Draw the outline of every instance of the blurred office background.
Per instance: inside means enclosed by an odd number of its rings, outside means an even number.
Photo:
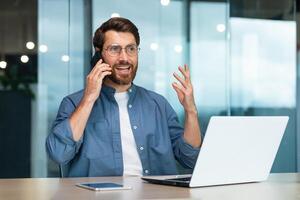
[[[300,172],[300,143],[299,126],[300,122],[299,107],[299,75],[297,29],[297,22],[300,18],[299,13],[298,0],[205,0],[62,0],[0,0],[0,6],[0,178],[9,177],[48,177],[59,176],[58,166],[47,157],[44,143],[63,97],[84,87],[85,77],[89,71],[92,52],[92,35],[96,28],[111,17],[118,16],[129,18],[138,26],[141,38],[141,50],[139,56],[140,63],[135,83],[160,93],[167,98],[183,121],[183,110],[179,103],[175,92],[171,89],[172,75],[179,65],[186,63],[191,67],[192,78],[202,131],[204,134],[210,117],[214,115],[245,115],[249,116],[268,115],[288,115],[290,120],[271,172]]]

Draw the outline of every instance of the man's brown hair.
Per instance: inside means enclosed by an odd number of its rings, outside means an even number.
[[[100,52],[102,52],[104,41],[104,35],[107,31],[112,30],[119,32],[129,32],[133,34],[135,38],[137,46],[140,42],[140,37],[139,35],[138,28],[129,20],[125,18],[119,17],[114,17],[112,18],[102,24],[95,32],[94,34],[93,41],[94,48],[98,48]]]

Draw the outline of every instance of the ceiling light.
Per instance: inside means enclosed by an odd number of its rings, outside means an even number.
[[[39,48],[40,52],[44,53],[48,51],[48,49],[47,45],[40,45]]]
[[[5,69],[7,66],[7,62],[5,61],[0,61],[0,68]]]
[[[35,45],[32,41],[28,41],[26,44],[27,49],[31,49],[30,50],[34,49]]]
[[[112,13],[111,16],[111,18],[118,17],[120,17],[120,14],[118,13]]]
[[[224,24],[218,24],[216,27],[217,31],[220,32],[224,32],[226,28]]]
[[[62,61],[64,62],[68,62],[70,59],[68,55],[63,55],[61,58]]]
[[[181,45],[175,45],[174,47],[174,51],[178,53],[181,53],[183,48]]]
[[[29,61],[29,57],[26,55],[22,55],[20,59],[22,63],[27,63]]]
[[[161,5],[166,6],[168,6],[170,2],[170,0],[161,0]]]
[[[150,45],[150,49],[154,51],[156,51],[158,48],[159,47],[157,43],[151,43]]]

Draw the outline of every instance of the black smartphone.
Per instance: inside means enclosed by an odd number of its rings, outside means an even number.
[[[90,61],[91,67],[91,71],[93,68],[100,59],[102,58],[101,55],[100,51],[95,51],[95,53],[91,59],[91,63]]]

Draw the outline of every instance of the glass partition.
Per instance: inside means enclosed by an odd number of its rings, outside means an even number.
[[[190,48],[190,58],[193,84],[195,93],[195,98],[199,112],[202,131],[204,135],[210,117],[213,115],[228,115],[229,102],[228,99],[229,91],[228,76],[227,59],[228,41],[226,40],[227,36],[227,31],[228,3],[224,2],[215,2],[195,1],[191,3],[191,23],[190,31],[191,35]]]
[[[60,1],[39,0],[39,6],[38,25],[39,29],[38,40],[39,45],[38,62],[38,84],[36,88],[37,97],[35,103],[35,109],[33,113],[33,119],[32,156],[32,176],[58,176],[58,165],[54,163],[49,159],[47,160],[45,149],[45,140],[50,130],[57,113],[58,108],[63,97],[76,91],[83,89],[86,70],[89,66],[89,62],[91,51],[91,26],[86,24],[87,20],[90,25],[89,17],[90,11],[88,1],[81,0],[77,1],[64,0]]]
[[[293,172],[297,171],[297,145],[296,106],[296,85],[297,81],[296,48],[297,41],[296,36],[295,8],[294,1],[279,1],[274,4],[267,5],[265,1],[258,0],[257,5],[249,2],[240,3],[240,1],[230,1],[231,9],[231,15],[229,20],[230,34],[230,55],[229,59],[230,79],[230,111],[232,115],[245,115],[256,116],[263,115],[267,116],[272,115],[284,115],[289,116],[289,122],[275,161],[273,165],[272,172]]]

